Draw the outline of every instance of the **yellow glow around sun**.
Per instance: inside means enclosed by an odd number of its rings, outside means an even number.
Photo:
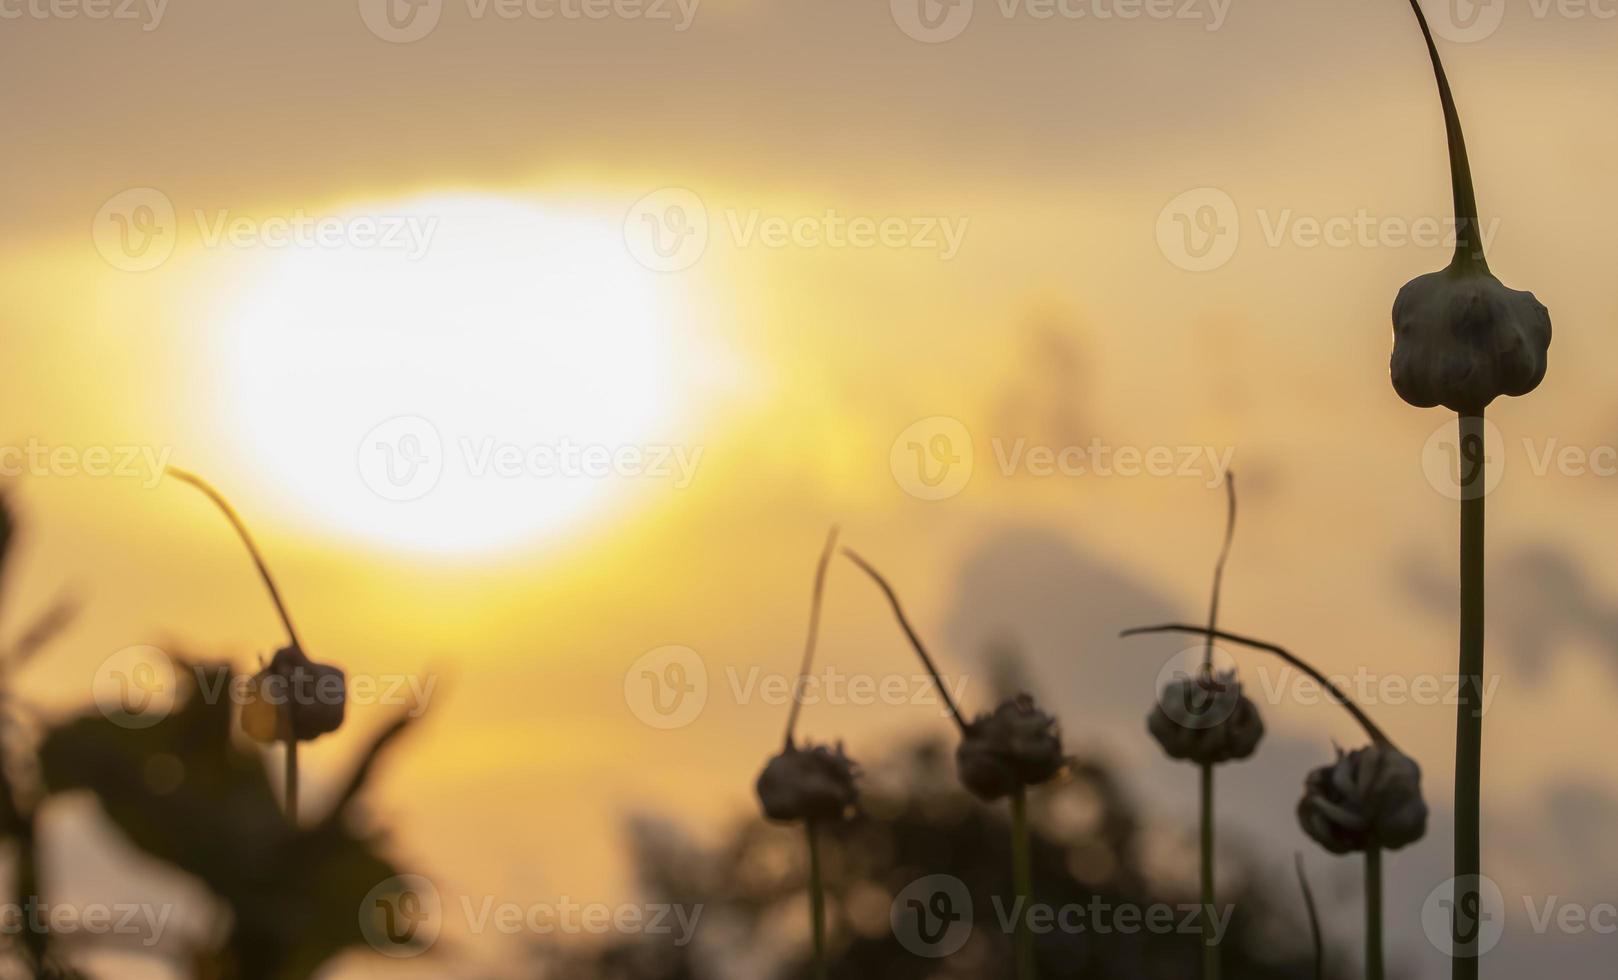
[[[225,426],[258,481],[277,488],[288,505],[336,530],[395,545],[441,551],[488,550],[553,535],[641,488],[673,488],[693,480],[696,448],[680,443],[680,424],[691,399],[675,356],[689,346],[684,301],[672,279],[640,266],[625,248],[619,215],[482,195],[423,198],[365,208],[327,221],[328,237],[248,250],[257,267],[247,291],[231,297],[220,335]]]

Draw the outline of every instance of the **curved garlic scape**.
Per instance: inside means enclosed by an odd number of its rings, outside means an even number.
[[[1448,268],[1413,279],[1400,290],[1393,309],[1394,344],[1390,364],[1391,381],[1399,396],[1416,407],[1444,406],[1461,413],[1478,414],[1499,395],[1524,395],[1537,387],[1546,373],[1551,327],[1548,310],[1531,292],[1510,289],[1491,273],[1487,262],[1469,159],[1453,95],[1427,20],[1417,0],[1410,0],[1430,55],[1445,120],[1451,172],[1456,228],[1456,252]]]
[[[346,677],[339,667],[314,662],[305,654],[286,604],[258,548],[246,526],[229,502],[212,485],[193,473],[170,467],[166,474],[197,489],[217,507],[236,532],[248,552],[288,634],[288,645],[280,649],[250,680],[240,716],[240,725],[247,737],[261,743],[287,742],[289,746],[335,732],[343,724],[346,701]]]
[[[810,674],[818,638],[820,614],[827,571],[836,546],[838,529],[834,526],[829,532],[816,570],[805,649],[789,712],[784,746],[781,752],[771,757],[755,783],[755,790],[766,818],[780,822],[815,822],[840,820],[853,812],[858,802],[857,778],[859,767],[845,754],[841,743],[834,747],[807,744],[801,749],[796,745],[795,732],[801,706],[800,688]]]
[[[907,617],[894,589],[873,565],[848,548],[843,553],[874,581],[887,599],[899,625],[928,672],[962,737],[956,753],[957,774],[966,789],[984,802],[993,802],[1054,779],[1066,766],[1058,719],[1040,709],[1031,695],[1023,693],[1001,702],[994,710],[969,720],[954,699],[926,648]]]
[[[1399,749],[1359,706],[1317,668],[1279,645],[1228,632],[1178,623],[1124,631],[1123,636],[1168,632],[1191,633],[1219,639],[1272,654],[1312,678],[1367,731],[1372,744],[1348,753],[1339,752],[1335,763],[1311,771],[1306,778],[1304,794],[1296,809],[1303,830],[1330,852],[1342,854],[1374,847],[1393,850],[1418,840],[1425,833],[1428,811],[1421,790],[1421,767]]]

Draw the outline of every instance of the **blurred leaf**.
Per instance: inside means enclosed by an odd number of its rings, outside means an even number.
[[[67,723],[49,732],[40,751],[44,778],[51,791],[87,790],[95,794],[109,818],[143,851],[200,879],[233,910],[224,975],[256,980],[304,977],[345,949],[364,944],[358,914],[366,893],[399,873],[376,852],[375,841],[351,832],[340,810],[309,827],[295,829],[285,821],[261,759],[231,739],[230,667],[176,662],[176,671],[187,686],[171,715],[151,727],[133,728],[94,714]],[[381,744],[367,751],[361,770],[367,772]]]

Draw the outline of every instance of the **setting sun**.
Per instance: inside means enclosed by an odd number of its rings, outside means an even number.
[[[259,248],[248,253],[259,265],[253,288],[233,298],[221,336],[225,404],[246,463],[291,490],[294,506],[335,528],[387,543],[441,550],[473,550],[512,544],[579,521],[619,496],[626,478],[677,479],[682,470],[667,437],[684,407],[671,349],[682,341],[684,311],[666,280],[633,261],[613,215],[489,196],[427,197],[354,209],[279,249]]]

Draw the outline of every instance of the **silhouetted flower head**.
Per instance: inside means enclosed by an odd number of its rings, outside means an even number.
[[[1524,395],[1537,387],[1545,375],[1552,330],[1548,310],[1531,292],[1514,290],[1501,283],[1483,266],[1460,261],[1446,269],[1419,277],[1401,288],[1393,308],[1394,344],[1391,360],[1392,383],[1400,397],[1415,407],[1444,406],[1458,412],[1478,414],[1497,397]]]
[[[1471,169],[1456,104],[1429,25],[1418,0],[1410,2],[1426,42],[1437,85],[1447,135],[1456,228],[1456,252],[1448,268],[1413,279],[1398,293],[1393,310],[1394,345],[1391,357],[1391,381],[1400,398],[1417,407],[1443,406],[1464,414],[1478,414],[1497,397],[1524,395],[1537,387],[1545,375],[1552,330],[1547,308],[1530,292],[1508,289],[1489,269]]]
[[[836,748],[807,744],[801,749],[791,744],[781,753],[771,758],[757,780],[756,789],[765,815],[771,820],[783,822],[842,820],[851,813],[859,798],[855,782],[858,772],[857,766],[846,756],[840,743]]]
[[[1304,794],[1296,809],[1304,832],[1332,853],[1344,854],[1376,847],[1388,850],[1401,848],[1420,839],[1425,833],[1429,810],[1422,797],[1420,769],[1416,762],[1389,744],[1377,743],[1346,753],[1339,751],[1336,763],[1311,771],[1306,780]]]
[[[344,719],[346,692],[345,674],[340,668],[311,661],[298,646],[292,645],[278,650],[270,662],[250,679],[241,713],[241,728],[250,738],[262,743],[297,741],[309,741],[339,729]]]
[[[1199,678],[1180,678],[1164,689],[1147,720],[1148,730],[1170,758],[1206,765],[1214,765],[1247,758],[1253,754],[1266,731],[1255,704],[1242,693],[1242,686],[1233,671]]]
[[[966,788],[982,800],[993,801],[1010,795],[1019,789],[1044,783],[1055,777],[1066,764],[1057,719],[1038,708],[1031,696],[1023,694],[1000,704],[992,713],[980,715],[966,727],[957,754],[958,775]]]

